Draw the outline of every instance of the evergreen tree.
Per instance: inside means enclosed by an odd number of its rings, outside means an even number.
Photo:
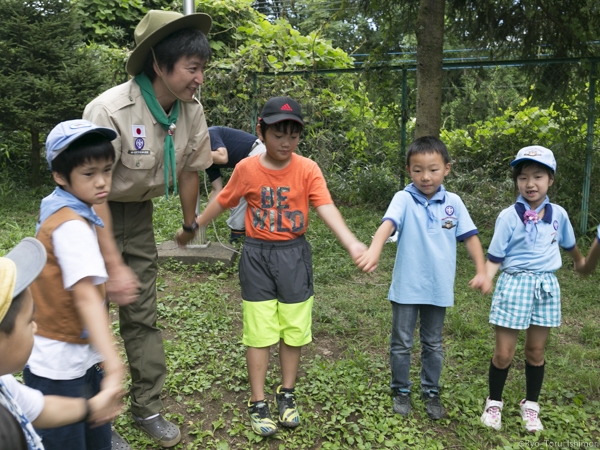
[[[32,184],[37,185],[40,181],[40,139],[58,122],[69,119],[80,118],[85,104],[100,92],[106,75],[100,56],[85,48],[76,14],[70,8],[69,2],[58,0],[0,0],[0,130],[29,132],[31,137],[31,152],[30,156]]]

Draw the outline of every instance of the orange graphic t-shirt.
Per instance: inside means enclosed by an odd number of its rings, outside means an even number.
[[[324,178],[320,169],[314,161],[294,153],[288,166],[280,170],[266,169],[260,162],[260,155],[242,160],[236,167],[228,183],[216,199],[223,208],[230,208],[238,205],[241,197],[245,197],[248,204],[245,219],[246,234],[250,237],[264,240],[281,241],[294,239],[304,234],[308,226],[309,201],[315,207],[333,203]]]

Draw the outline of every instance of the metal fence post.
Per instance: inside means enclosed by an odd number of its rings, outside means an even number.
[[[255,71],[252,73],[253,85],[253,91],[254,103],[252,119],[251,123],[252,127],[252,133],[256,134],[256,127],[258,119],[258,111],[257,96],[258,90],[257,81],[258,77]]]
[[[587,226],[589,210],[589,202],[591,175],[592,168],[593,146],[595,111],[595,96],[596,80],[597,62],[593,59],[591,63],[588,96],[588,118],[587,125],[586,148],[586,158],[583,187],[582,198],[581,219],[580,230],[583,235],[587,232]]]
[[[407,99],[407,69],[402,69],[402,80],[401,103],[401,139],[400,152],[401,160],[400,164],[401,170],[400,189],[404,188],[405,181],[404,168],[404,163],[406,152],[406,125],[408,120]]]

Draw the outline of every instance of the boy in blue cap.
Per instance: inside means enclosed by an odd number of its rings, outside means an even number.
[[[36,236],[46,249],[48,260],[42,272],[31,287],[36,309],[37,332],[33,349],[24,372],[25,384],[48,395],[59,395],[75,397],[93,396],[102,389],[123,387],[124,369],[116,350],[110,328],[105,301],[104,284],[108,277],[96,234],[96,226],[103,227],[103,222],[95,213],[93,206],[104,203],[110,191],[113,165],[115,154],[111,142],[117,135],[113,129],[98,126],[85,120],[71,120],[59,124],[49,133],[46,143],[47,160],[57,187],[51,194],[42,200]],[[111,448],[111,424],[93,428],[82,422],[47,430],[38,430],[46,449],[103,450]]]

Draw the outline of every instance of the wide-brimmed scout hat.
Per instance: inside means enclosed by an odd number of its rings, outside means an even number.
[[[45,248],[41,242],[31,237],[26,237],[7,254],[0,258],[0,322],[3,320],[14,298],[24,291],[37,277],[41,272],[45,265],[47,256]]]
[[[133,76],[137,75],[142,72],[146,57],[151,48],[173,32],[188,28],[196,29],[207,35],[210,30],[213,21],[209,15],[202,13],[197,13],[186,15],[174,11],[150,10],[135,28],[134,35],[136,46],[130,55],[127,62],[126,67],[127,72]]]

